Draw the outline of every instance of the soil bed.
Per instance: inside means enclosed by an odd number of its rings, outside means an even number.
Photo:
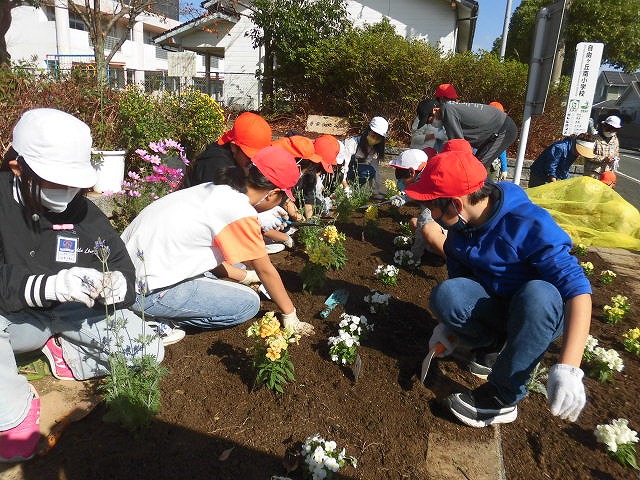
[[[303,293],[298,275],[307,258],[298,248],[272,256],[301,316],[315,325],[316,335],[291,348],[297,381],[286,388],[284,396],[276,396],[265,389],[253,389],[253,374],[247,348],[246,325],[226,330],[190,334],[181,342],[167,348],[165,364],[171,370],[162,383],[162,411],[151,427],[136,437],[114,425],[102,422],[105,407],[99,406],[89,417],[71,427],[51,453],[23,465],[23,479],[268,479],[273,475],[287,475],[282,461],[288,449],[294,449],[315,432],[337,443],[358,459],[358,468],[344,467],[340,479],[428,479],[427,441],[430,431],[482,441],[493,438],[493,428],[473,429],[463,426],[437,405],[436,397],[461,388],[477,386],[481,381],[466,371],[462,360],[439,360],[425,388],[416,377],[435,321],[426,308],[431,288],[447,277],[443,261],[426,253],[421,267],[415,271],[401,270],[398,286],[385,287],[372,276],[377,264],[392,263],[394,236],[402,233],[397,221],[383,211],[378,233],[362,241],[361,215],[354,215],[354,223],[337,225],[347,236],[348,263],[343,270],[331,273],[323,291],[313,295]],[[620,417],[628,418],[633,429],[640,429],[640,411],[636,406],[640,373],[638,358],[622,350],[622,332],[638,325],[640,301],[626,286],[629,280],[619,275],[613,285],[603,286],[597,279],[599,271],[609,268],[594,252],[580,258],[594,263],[594,317],[591,332],[603,346],[617,349],[624,358],[625,370],[614,375],[614,382],[606,385],[587,378],[588,404],[576,425],[551,417],[544,397],[536,393],[521,403],[518,421],[500,428],[507,479],[630,479],[635,477],[608,457],[593,435],[595,425]],[[328,294],[340,287],[351,293],[345,310],[351,314],[365,314],[376,326],[359,350],[363,367],[357,383],[350,368],[342,368],[328,360],[327,337],[336,334],[341,308],[323,321],[318,315]],[[629,296],[633,311],[617,326],[602,322],[602,308],[617,292]],[[393,295],[387,317],[370,315],[362,298],[373,289]],[[544,365],[551,366],[557,357],[558,344],[544,357]],[[303,478],[299,468],[288,475],[292,480]],[[270,302],[263,302],[264,311],[276,309]],[[220,460],[220,454],[233,447],[226,460]],[[413,209],[400,210],[406,220]]]

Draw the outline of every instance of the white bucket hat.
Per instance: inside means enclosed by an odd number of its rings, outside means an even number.
[[[23,157],[28,166],[40,177],[45,180],[62,185],[79,188],[89,188],[96,184],[97,177],[96,172],[91,163],[91,153],[92,139],[90,129],[84,122],[69,114],[55,109],[41,108],[27,111],[23,114],[13,130],[12,148]]]
[[[403,169],[412,169],[415,171],[419,171],[423,169],[428,160],[428,155],[423,150],[417,149],[409,149],[404,151],[397,157],[393,159],[389,164],[393,167]]]
[[[384,137],[386,137],[388,130],[389,124],[387,120],[382,117],[377,116],[372,118],[369,125],[370,130]]]
[[[622,128],[621,127],[621,120],[618,116],[612,115],[613,116],[608,116],[602,123],[606,124],[616,129]]]

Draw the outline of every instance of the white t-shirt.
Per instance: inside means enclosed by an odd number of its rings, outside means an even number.
[[[226,261],[232,264],[263,257],[267,254],[256,211],[250,204],[247,196],[227,186],[205,183],[172,193],[157,200],[145,208],[123,232],[122,237],[136,269],[136,292],[152,291],[170,286],[201,275]]]

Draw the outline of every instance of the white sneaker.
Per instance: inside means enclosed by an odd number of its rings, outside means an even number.
[[[156,321],[146,321],[146,323],[160,338],[164,346],[172,345],[178,342],[184,338],[186,334],[185,331],[176,327],[173,327],[168,324]]]
[[[273,254],[278,253],[284,250],[285,248],[284,244],[280,243],[271,243],[273,244],[268,244],[266,245],[266,249],[268,254]]]

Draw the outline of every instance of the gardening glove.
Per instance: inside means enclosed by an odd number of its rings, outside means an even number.
[[[506,181],[508,176],[508,171],[501,171],[499,177],[499,181]]]
[[[97,299],[100,303],[108,305],[116,304],[124,301],[127,291],[127,283],[126,279],[122,273],[118,271],[104,273],[102,283],[102,290]]]
[[[290,249],[293,248],[294,244],[294,242],[291,236],[287,235],[287,237],[284,241],[283,239],[282,242],[286,247]]]
[[[261,282],[258,276],[255,271],[256,270],[246,270],[246,274],[244,278],[240,282],[241,284],[246,285],[254,284],[259,283]]]
[[[407,203],[407,197],[404,195],[395,195],[390,198],[390,204],[396,207],[401,207]]]
[[[286,221],[289,217],[285,209],[279,206],[278,206],[266,211],[258,213],[258,220],[261,226],[263,232],[271,230],[281,230],[287,226]]]
[[[580,368],[565,364],[556,364],[551,367],[548,377],[547,384],[548,399],[552,415],[561,417],[572,422],[576,421],[586,402],[586,398],[584,386],[582,380],[584,373]]]
[[[457,345],[457,339],[448,328],[445,324],[441,323],[437,323],[439,324],[435,327],[429,340],[429,349],[432,349],[438,342],[445,346],[446,350],[437,356],[437,358],[442,358],[452,354],[455,349]]]
[[[103,273],[95,269],[79,267],[71,267],[73,268],[60,270],[58,273],[47,278],[45,286],[45,298],[49,300],[56,300],[60,302],[80,302],[91,308],[95,304],[94,300],[100,295],[102,288]]]
[[[308,336],[314,334],[314,328],[311,324],[301,321],[298,319],[295,307],[292,313],[286,314],[281,314],[281,321],[284,327],[293,330],[297,333],[301,335]]]

